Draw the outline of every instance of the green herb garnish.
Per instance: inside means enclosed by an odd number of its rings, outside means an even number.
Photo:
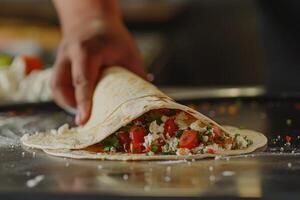
[[[199,142],[203,141],[203,136],[204,135],[200,134],[200,132],[196,132],[199,134],[197,135],[198,137]]]
[[[129,132],[129,129],[135,124],[132,122],[128,123],[127,125],[120,128],[119,131]]]
[[[180,138],[184,131],[182,130],[178,130],[177,132],[176,130],[175,136],[176,138]]]
[[[234,140],[235,139],[239,136],[241,135],[239,134],[235,134],[234,136]]]
[[[156,143],[152,142],[150,146],[152,152],[156,153],[157,152],[159,147]]]
[[[158,112],[151,112],[147,114],[145,118],[145,121],[148,126],[149,126],[151,122],[156,121],[157,124],[160,125],[164,122],[161,120],[162,116],[163,115]]]
[[[110,150],[112,147],[117,148],[121,146],[118,139],[114,134],[113,136],[111,136],[102,141],[101,143],[104,147],[105,152],[106,151],[110,151]]]

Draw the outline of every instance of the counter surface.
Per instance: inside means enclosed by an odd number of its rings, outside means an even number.
[[[222,124],[233,125],[256,130],[265,133],[270,141],[265,152],[256,152],[252,154],[194,161],[156,161],[140,162],[77,160],[53,157],[35,149],[25,150],[19,143],[20,136],[26,132],[54,128],[65,122],[72,122],[73,118],[51,104],[45,104],[41,106],[0,109],[0,197],[9,197],[15,199],[24,199],[24,194],[37,199],[41,198],[50,199],[60,196],[71,199],[97,199],[100,195],[104,199],[113,199],[121,196],[134,196],[145,199],[150,196],[168,196],[211,197],[215,198],[222,197],[283,197],[287,194],[297,197],[300,193],[299,189],[300,163],[300,152],[298,148],[300,139],[300,100],[294,99],[267,99],[231,98],[229,99],[218,99],[185,101],[184,103],[199,110]]]

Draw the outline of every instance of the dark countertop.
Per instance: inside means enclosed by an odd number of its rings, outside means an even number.
[[[0,108],[0,199],[22,199],[26,198],[39,199],[54,199],[58,198],[67,199],[117,199],[121,196],[128,199],[146,199],[151,196],[162,197],[176,197],[184,199],[191,198],[219,198],[228,197],[233,198],[254,197],[277,198],[289,196],[296,199],[299,195],[300,159],[299,142],[300,138],[300,99],[262,98],[239,98],[205,99],[183,102],[206,114],[222,124],[233,125],[256,130],[265,133],[270,141],[265,152],[258,152],[248,155],[225,157],[195,161],[157,161],[139,162],[76,160],[52,157],[34,149],[24,150],[18,142],[20,136],[26,131],[33,131],[54,128],[65,122],[71,122],[72,118],[52,104],[45,104],[40,106],[22,107],[16,109],[6,108]],[[291,142],[287,143],[291,136]]]

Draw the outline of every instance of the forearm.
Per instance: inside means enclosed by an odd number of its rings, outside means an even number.
[[[81,24],[81,25],[96,19],[103,20],[114,18],[120,18],[120,12],[117,0],[53,0],[55,6],[59,16],[62,27],[63,32],[72,32],[74,28]]]

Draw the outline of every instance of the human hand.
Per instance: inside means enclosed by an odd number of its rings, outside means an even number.
[[[108,19],[98,19],[83,21],[65,32],[59,48],[54,68],[52,80],[52,92],[55,100],[62,108],[72,107],[76,107],[77,111],[75,120],[77,124],[82,124],[86,123],[90,116],[92,105],[92,98],[95,87],[101,77],[101,73],[105,67],[114,65],[123,66],[142,77],[145,78],[146,74],[138,51],[131,35],[127,29],[119,18],[110,18]]]

